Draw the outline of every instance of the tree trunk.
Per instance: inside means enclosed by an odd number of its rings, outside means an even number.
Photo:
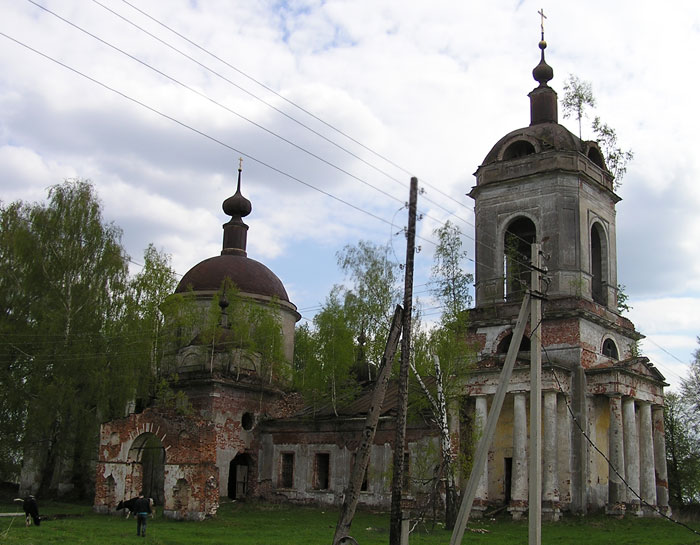
[[[458,509],[456,488],[454,478],[454,456],[448,422],[446,401],[444,393],[443,377],[438,356],[434,354],[433,358],[437,395],[437,399],[431,394],[415,367],[411,365],[412,370],[421,388],[429,401],[434,418],[440,430],[441,462],[441,469],[445,479],[445,500],[446,504],[445,519],[446,529],[452,529],[455,523]]]

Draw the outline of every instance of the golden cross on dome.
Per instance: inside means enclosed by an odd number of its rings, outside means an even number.
[[[544,39],[544,19],[546,19],[547,18],[544,12],[543,8],[541,8],[540,11],[536,12],[541,16],[541,29],[542,39]]]

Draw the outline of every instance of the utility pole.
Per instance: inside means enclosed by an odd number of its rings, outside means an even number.
[[[529,545],[541,545],[542,478],[542,418],[541,369],[541,321],[542,317],[541,288],[540,243],[533,243],[531,247],[531,310],[530,325],[531,329],[530,346],[531,361],[530,366],[530,426],[529,483],[528,500],[529,508]]]
[[[530,314],[531,334],[531,371],[530,398],[531,402],[529,480],[529,545],[541,545],[541,483],[542,477],[541,462],[541,330],[539,326],[541,319],[541,280],[542,276],[540,244],[534,242],[531,246],[532,265],[531,289],[525,294],[515,326],[504,364],[498,382],[498,386],[475,455],[471,473],[466,487],[451,539],[450,545],[461,545],[478,484],[485,466],[489,449],[492,442],[519,348],[527,322],[528,310]]]
[[[488,451],[492,442],[501,410],[527,322],[528,310],[530,310],[530,294],[526,293],[523,300],[511,340],[504,365],[499,376],[498,385],[482,434],[477,447],[472,469],[464,494],[451,539],[450,545],[461,545],[463,537],[471,510],[477,487],[487,461]]]
[[[403,323],[403,309],[397,305],[395,311],[381,364],[372,395],[370,407],[367,414],[360,444],[357,450],[350,478],[333,541],[333,545],[340,545],[349,534],[359,497],[363,478],[367,468],[370,452],[374,439],[393,363],[395,353],[397,349]]]
[[[398,384],[397,418],[397,427],[394,445],[392,489],[389,545],[401,545],[402,511],[401,501],[402,497],[404,474],[404,456],[407,414],[409,364],[411,349],[411,323],[413,288],[413,276],[415,252],[416,211],[417,207],[417,178],[412,176],[410,184],[409,211],[408,216],[406,260],[405,269],[403,331],[401,341],[401,355]]]

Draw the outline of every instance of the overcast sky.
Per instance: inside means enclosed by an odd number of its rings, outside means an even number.
[[[685,373],[700,334],[700,182],[697,54],[700,50],[700,6],[693,0],[660,4],[649,1],[401,1],[319,1],[149,0],[35,0],[0,0],[0,199],[36,201],[46,198],[46,188],[67,178],[91,178],[103,202],[106,218],[123,228],[123,242],[136,263],[149,241],[170,255],[179,274],[221,250],[222,201],[234,192],[238,157],[244,155],[243,192],[253,202],[247,254],[272,268],[303,315],[310,318],[333,284],[343,281],[334,256],[344,245],[363,239],[392,245],[398,262],[405,260],[404,222],[409,177],[416,174],[423,185],[416,292],[420,295],[432,260],[431,232],[438,223],[450,218],[465,234],[464,243],[473,258],[473,202],[465,195],[475,183],[473,174],[498,138],[529,123],[528,93],[536,85],[530,73],[539,60],[540,8],[544,6],[547,62],[555,69],[551,85],[562,97],[564,81],[571,73],[591,82],[598,103],[595,113],[617,130],[620,144],[636,154],[620,189],[617,220],[618,278],[630,296],[630,317],[645,338],[643,349],[674,387]],[[577,124],[560,116],[560,121],[577,134]]]

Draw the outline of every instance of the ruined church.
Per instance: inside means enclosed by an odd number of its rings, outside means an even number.
[[[510,341],[523,294],[528,287],[530,243],[541,242],[548,272],[541,327],[543,362],[543,514],[554,521],[564,512],[651,515],[655,509],[669,512],[663,423],[664,377],[636,348],[641,336],[617,308],[616,218],[613,179],[596,142],[582,141],[558,123],[556,92],[547,85],[554,75],[544,58],[545,42],[540,42],[541,61],[532,73],[538,85],[530,94],[530,125],[507,134],[493,146],[476,172],[476,184],[469,194],[476,206],[476,298],[470,317],[469,341],[477,347],[477,362],[464,385],[460,404],[465,430],[453,425],[456,443],[486,420]],[[178,378],[173,387],[184,392],[195,410],[186,416],[152,407],[102,425],[96,479],[95,510],[113,513],[118,501],[144,490],[173,518],[199,519],[215,514],[223,497],[338,505],[343,499],[368,404],[365,396],[336,411],[308,411],[294,391],[261,379],[261,361],[246,353],[212,349],[193,331],[177,348],[174,366]],[[230,220],[224,226],[222,254],[195,265],[181,280],[176,292],[190,291],[200,305],[208,306],[227,277],[254,304],[274,309],[281,325],[286,359],[292,361],[295,323],[301,318],[280,280],[270,269],[246,255],[247,226],[242,219],[252,211],[251,203],[242,195],[240,169],[237,192],[222,205]],[[528,509],[529,336],[534,326],[528,324],[473,507],[473,517],[503,506],[517,519]],[[388,394],[370,456],[359,503],[380,508],[389,508],[395,398]],[[438,449],[438,429],[423,420],[409,423],[404,455],[410,477],[431,471],[424,454]],[[407,498],[427,493],[415,478],[405,482]],[[220,301],[223,329],[227,327],[227,301]]]

